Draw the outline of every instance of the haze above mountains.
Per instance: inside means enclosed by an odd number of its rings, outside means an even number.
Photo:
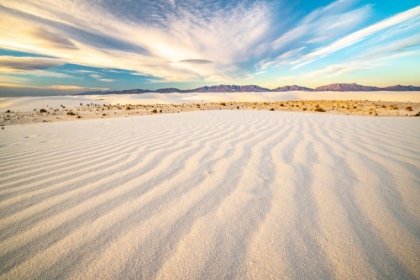
[[[353,83],[334,83],[336,84],[331,84],[314,88],[310,88],[296,85],[279,87],[274,89],[270,89],[254,85],[246,85],[242,86],[236,85],[227,85],[205,86],[193,89],[181,90],[177,88],[164,88],[155,90],[139,89],[134,89],[115,91],[90,91],[81,93],[75,95],[90,95],[113,94],[139,94],[148,92],[165,93],[180,93],[203,92],[275,92],[298,91],[375,91],[420,91],[420,87],[409,85],[410,86],[399,85],[384,87],[366,86]]]

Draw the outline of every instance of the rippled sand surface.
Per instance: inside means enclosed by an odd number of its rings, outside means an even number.
[[[239,110],[235,111],[204,111],[164,115],[8,126],[0,135],[0,279],[7,279],[274,279],[343,278],[420,279],[420,123],[417,118],[372,118],[337,115]]]

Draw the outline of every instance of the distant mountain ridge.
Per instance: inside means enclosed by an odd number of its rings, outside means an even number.
[[[115,91],[90,91],[77,94],[75,95],[95,95],[118,94],[126,94],[157,93],[179,93],[202,92],[274,92],[297,91],[311,91],[315,92],[320,91],[368,91],[420,91],[420,87],[409,85],[410,86],[398,85],[380,88],[381,87],[359,85],[355,83],[336,83],[318,87],[314,89],[306,87],[295,85],[278,87],[272,90],[255,85],[246,85],[242,86],[236,85],[225,85],[205,86],[193,89],[183,90],[176,88],[165,88],[154,90],[134,89]]]
[[[233,85],[219,85],[215,86],[209,86],[211,87],[206,86],[190,90],[183,91],[186,92],[264,92],[271,91],[270,89],[257,86],[258,85],[247,85],[243,86]]]
[[[368,86],[359,85],[355,83],[348,84],[344,83],[337,83],[333,84],[322,86],[315,88],[315,91],[379,91],[382,89],[378,87]]]
[[[294,91],[314,91],[314,89],[306,87],[296,86],[298,85],[291,85],[293,86],[288,86],[278,87],[270,91],[277,92]]]

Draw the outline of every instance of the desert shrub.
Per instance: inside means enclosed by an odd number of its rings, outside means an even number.
[[[102,113],[102,116],[106,116],[105,112],[103,115]]]
[[[409,106],[405,108],[407,109],[405,110],[409,111],[413,111],[413,110],[411,106]]]
[[[80,117],[82,116],[77,116],[78,119],[82,118]]]
[[[275,111],[275,109],[274,108],[270,108],[269,111]]]
[[[66,115],[71,115],[72,116],[76,115],[74,112],[70,111],[66,113],[68,114]]]
[[[151,111],[153,112],[151,113],[157,113],[157,110],[155,109]]]
[[[46,113],[48,111],[45,109],[40,109],[40,113]]]
[[[286,106],[282,103],[279,105],[282,107]]]
[[[306,108],[301,109],[304,111],[305,111],[308,109]]]
[[[162,110],[158,111],[161,113],[162,113]]]
[[[220,106],[226,106],[226,103],[224,102],[219,103]]]
[[[127,110],[131,110],[131,107],[130,106],[126,106],[125,110],[126,109]]]
[[[326,110],[324,110],[324,109],[320,107],[316,107],[314,111],[317,112],[326,112]]]
[[[413,116],[417,117],[420,117],[420,110],[418,113]]]
[[[11,111],[9,110],[7,110],[6,113],[11,113]]]

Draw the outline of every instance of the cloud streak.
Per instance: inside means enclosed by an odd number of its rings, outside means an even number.
[[[27,72],[33,70],[43,70],[63,65],[64,63],[63,61],[56,59],[45,58],[31,57],[22,57],[4,56],[0,56],[0,71],[8,73],[18,73]]]
[[[373,25],[355,32],[336,41],[329,45],[325,47],[320,48],[305,55],[300,59],[304,62],[299,63],[296,67],[297,68],[322,58],[340,50],[348,47],[366,39],[389,28],[397,26],[413,19],[418,19],[420,16],[420,5],[419,7],[414,8]]]

